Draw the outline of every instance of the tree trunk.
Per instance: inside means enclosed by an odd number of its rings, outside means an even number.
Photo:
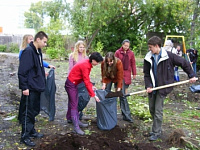
[[[190,48],[194,47],[194,41],[195,37],[194,32],[195,34],[195,29],[196,23],[195,22],[197,19],[199,15],[198,8],[199,10],[199,4],[200,6],[199,1],[200,0],[196,0],[195,8],[194,11],[193,18],[191,24],[190,40]]]

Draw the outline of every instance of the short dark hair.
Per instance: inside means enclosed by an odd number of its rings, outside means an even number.
[[[48,37],[46,33],[42,31],[39,31],[35,36],[34,40],[35,42],[37,38],[40,38],[41,41],[45,36],[48,40]]]
[[[130,44],[130,41],[128,39],[124,39],[126,40],[123,40],[122,45],[127,42],[128,43]]]
[[[162,41],[158,36],[154,36],[149,39],[147,44],[150,45],[154,45],[152,46],[159,45],[157,46],[161,47]]]
[[[99,52],[94,52],[89,56],[89,60],[91,64],[92,60],[96,60],[94,61],[99,62],[103,61],[103,58]]]

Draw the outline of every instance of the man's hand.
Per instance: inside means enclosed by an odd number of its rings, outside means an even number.
[[[27,89],[22,92],[24,96],[25,95],[28,96],[29,94],[29,89]]]
[[[191,78],[189,81],[190,83],[194,83],[197,82],[195,81],[199,79],[195,77]]]
[[[147,88],[146,91],[147,93],[151,93],[153,91],[152,88]]]
[[[45,73],[46,78],[49,74],[48,72],[45,72]]]

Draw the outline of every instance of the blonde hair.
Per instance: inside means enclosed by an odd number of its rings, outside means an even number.
[[[84,57],[88,56],[86,54],[86,46],[85,42],[81,41],[78,41],[75,45],[73,53],[71,53],[71,55],[75,62],[76,61],[77,63],[78,59],[78,53],[79,47],[80,45],[84,45],[85,49],[82,53],[83,58]]]
[[[23,36],[23,40],[20,48],[22,49],[20,50],[24,50],[27,46],[29,43],[28,44],[28,39],[30,36],[33,37],[33,35],[27,34]]]

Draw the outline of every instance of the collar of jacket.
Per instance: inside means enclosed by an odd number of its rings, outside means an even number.
[[[163,61],[169,58],[168,53],[167,55],[167,51],[162,48],[161,47],[162,54],[161,52],[161,57],[158,62],[158,64],[162,61]],[[144,59],[150,63],[151,63],[152,66],[152,59],[151,59],[153,56],[153,54],[150,50],[146,55]]]
[[[37,51],[35,46],[32,41],[31,43],[30,41],[29,46],[31,46],[32,47],[35,53],[39,55],[40,54],[41,54],[41,50],[42,49],[38,48],[38,52]],[[39,52],[39,54],[38,53]]]
[[[120,53],[124,53],[123,47],[122,47],[118,50],[120,50]],[[129,53],[130,49],[129,49],[125,52]]]

